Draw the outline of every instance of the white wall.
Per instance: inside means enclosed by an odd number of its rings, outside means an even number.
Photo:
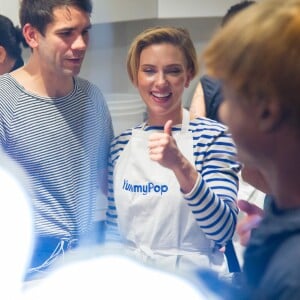
[[[125,64],[127,51],[132,39],[140,32],[148,27],[158,25],[171,25],[184,27],[189,30],[196,47],[199,54],[214,31],[219,25],[221,21],[219,17],[202,17],[200,18],[157,19],[120,22],[100,24],[94,24],[91,33],[91,43],[80,75],[95,83],[102,89],[104,93],[120,93],[135,92],[135,90],[129,81],[127,77]],[[15,24],[19,24],[18,16],[19,4],[19,0],[0,0],[0,13],[5,15],[12,19]],[[185,92],[183,101],[186,107],[188,106],[196,84],[198,79],[198,76]],[[30,54],[30,49],[25,49],[23,53],[25,61]]]

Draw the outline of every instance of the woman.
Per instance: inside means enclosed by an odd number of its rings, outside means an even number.
[[[23,37],[21,30],[17,26],[16,28],[10,19],[0,14],[0,75],[13,71],[20,67],[24,64],[22,57],[22,51],[20,45],[21,41],[23,44],[23,46],[28,47]]]
[[[128,53],[127,68],[129,76],[147,107],[148,117],[147,121],[133,129],[126,130],[112,141],[110,157],[109,206],[107,214],[108,236],[111,240],[113,234],[118,233],[125,248],[144,261],[162,267],[185,270],[204,266],[226,272],[227,266],[224,259],[224,254],[218,249],[231,239],[234,232],[238,211],[235,200],[237,192],[239,164],[235,162],[236,149],[224,126],[214,121],[200,118],[189,122],[189,114],[182,106],[182,94],[196,74],[198,68],[196,52],[187,30],[171,27],[153,27],[139,34],[132,43]]]

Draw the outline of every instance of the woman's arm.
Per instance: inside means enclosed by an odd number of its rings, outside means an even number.
[[[122,151],[121,147],[118,152],[116,148],[115,148],[117,144],[116,139],[112,144],[110,153],[109,157],[108,170],[108,195],[107,200],[106,223],[106,228],[105,241],[108,242],[120,242],[121,238],[118,226],[118,216],[114,198],[113,177],[113,172],[114,166],[119,155]],[[118,154],[116,156],[116,150]]]
[[[241,166],[236,160],[236,148],[230,136],[224,132],[212,140],[210,136],[204,137],[204,132],[200,136],[194,153],[195,157],[195,164],[198,171],[198,179],[191,192],[183,195],[184,196],[200,227],[204,232],[208,239],[215,241],[218,245],[223,245],[232,238],[236,226],[238,210],[236,200],[238,188],[238,173]]]

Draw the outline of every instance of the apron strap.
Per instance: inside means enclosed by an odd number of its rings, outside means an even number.
[[[189,125],[190,115],[188,110],[184,108],[182,108],[183,114],[182,123],[182,127],[181,132],[183,133],[187,133],[189,128]],[[146,121],[141,125],[141,129],[143,132],[146,126],[147,126],[147,122]]]
[[[187,109],[183,108],[183,112],[182,127],[181,132],[183,133],[187,133],[189,128],[189,125],[190,115]]]

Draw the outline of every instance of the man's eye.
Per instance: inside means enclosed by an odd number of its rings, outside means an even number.
[[[87,29],[88,30],[84,30],[82,33],[83,37],[84,36],[89,34],[89,30]]]
[[[72,32],[70,31],[63,31],[65,32],[60,32],[59,35],[66,37],[71,36]]]

